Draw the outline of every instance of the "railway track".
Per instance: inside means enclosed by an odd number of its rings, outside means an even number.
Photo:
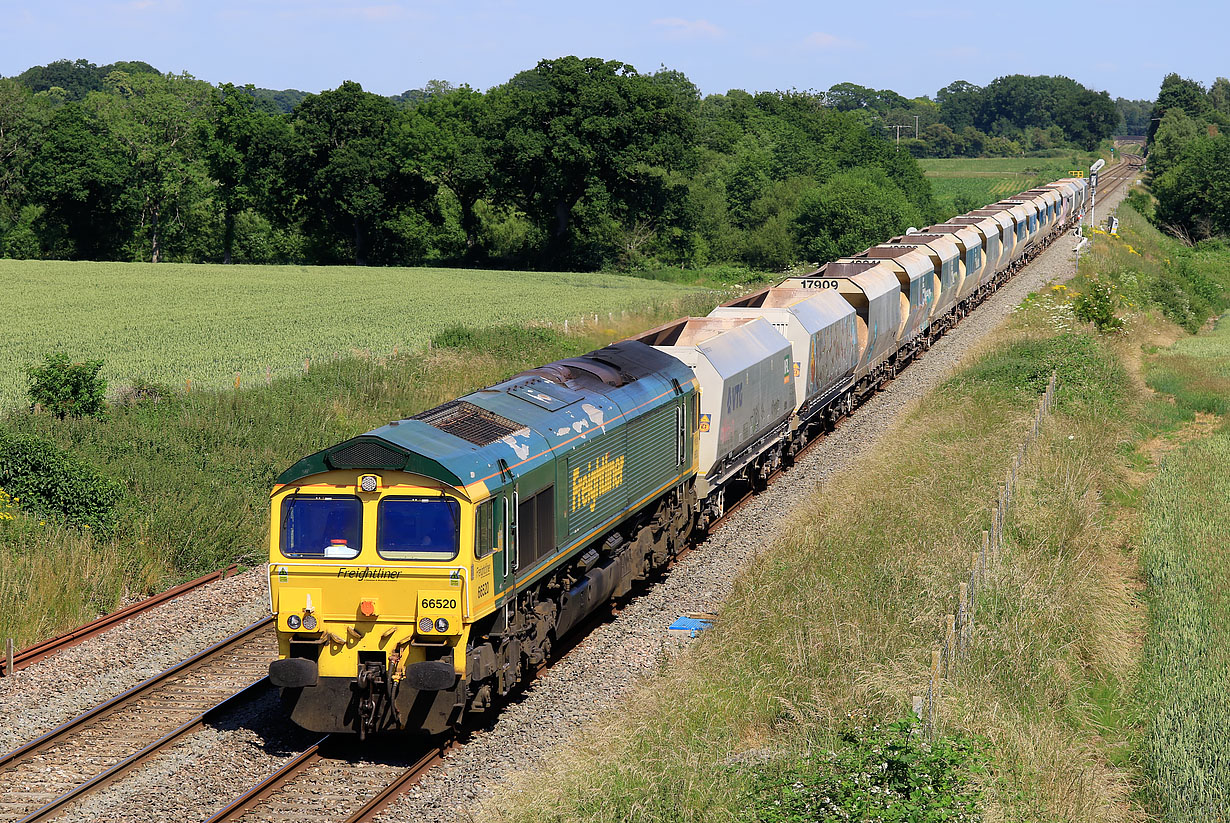
[[[364,823],[373,819],[402,792],[443,761],[448,752],[460,745],[455,737],[449,737],[423,749],[419,757],[408,764],[397,754],[373,756],[371,747],[360,749],[351,741],[328,735],[245,792],[209,819],[206,823],[228,823],[232,821],[294,821],[301,823],[316,821],[344,821],[348,823]]]
[[[103,788],[164,750],[167,746],[222,714],[269,692],[265,671],[276,644],[272,617],[250,626],[0,758],[0,781],[7,787],[0,799],[0,821],[27,823],[51,819],[63,813],[70,803]]]
[[[206,584],[232,576],[237,572],[237,565],[232,565],[224,569],[203,576],[175,587],[103,616],[92,622],[53,638],[48,639],[22,649],[14,655],[11,662],[6,658],[0,658],[0,676],[6,676],[44,659],[64,649],[78,644],[146,611],[185,594]]]

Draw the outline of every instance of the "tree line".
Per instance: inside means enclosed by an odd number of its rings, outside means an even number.
[[[1230,137],[1225,133],[1230,127],[1230,79],[1219,77],[1207,89],[1201,82],[1171,73],[1163,80],[1149,126],[1147,163],[1156,204],[1153,218],[1161,227],[1190,242],[1230,236]]]
[[[1140,125],[1136,112],[1152,103],[1143,101],[1112,100],[1106,92],[1095,92],[1067,77],[1012,75],[998,78],[984,87],[960,80],[940,89],[935,98],[907,99],[893,91],[871,89],[848,83],[834,85],[825,95],[829,103],[840,110],[863,112],[872,127],[890,129],[894,138],[900,137],[900,146],[919,157],[955,157],[1012,156],[1058,149],[1094,150],[1106,138]]]
[[[7,257],[211,262],[403,264],[430,263],[546,268],[742,265],[769,270],[859,250],[882,236],[943,217],[913,156],[931,153],[1008,153],[1059,145],[1094,145],[1114,130],[1114,103],[1064,78],[1001,78],[983,89],[957,82],[929,101],[842,83],[824,92],[731,92],[704,97],[684,74],[667,68],[646,75],[619,61],[569,57],[545,61],[486,92],[440,82],[390,98],[370,93],[351,81],[319,94],[208,84],[187,74],[162,74],[145,63],[56,62],[0,82],[0,253]],[[921,137],[900,140],[885,127],[913,112]],[[1016,99],[1029,89],[1028,106]]]

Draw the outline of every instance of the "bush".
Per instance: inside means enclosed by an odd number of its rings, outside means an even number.
[[[818,820],[942,821],[976,819],[981,795],[975,776],[987,773],[986,741],[966,736],[944,737],[928,744],[917,719],[907,719],[882,727],[843,730],[840,748],[826,756],[816,753],[793,763],[759,769],[746,820],[762,823],[800,823]]]
[[[21,508],[24,512],[62,521],[71,525],[92,530],[104,538],[113,534],[118,523],[117,507],[123,495],[123,488],[116,482],[99,474],[92,466],[71,456],[54,444],[37,437],[0,431],[0,486],[13,498],[19,499]]]
[[[1084,290],[1075,296],[1072,303],[1075,316],[1083,322],[1092,322],[1100,332],[1121,330],[1124,326],[1124,321],[1115,315],[1118,301],[1111,286],[1096,280],[1090,280]]]
[[[104,362],[99,360],[74,363],[64,352],[47,355],[42,366],[31,366],[26,369],[29,382],[28,393],[34,407],[41,407],[51,412],[61,419],[67,416],[101,418],[105,416],[105,398],[107,383],[99,374]]]
[[[924,222],[919,211],[910,201],[903,190],[880,170],[856,169],[834,176],[821,187],[804,195],[792,227],[803,255],[811,262],[824,263],[845,255],[855,254],[906,230],[910,225],[921,226]]]

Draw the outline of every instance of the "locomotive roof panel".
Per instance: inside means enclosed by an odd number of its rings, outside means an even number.
[[[677,360],[637,341],[622,341],[597,351],[542,366],[403,420],[396,421],[301,459],[278,477],[277,484],[286,484],[331,469],[411,471],[457,487],[523,473],[554,458],[552,450],[577,447],[590,435],[624,423],[688,391],[695,380],[689,369]]]

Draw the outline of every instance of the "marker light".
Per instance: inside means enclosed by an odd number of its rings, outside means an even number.
[[[316,629],[318,622],[314,615],[308,614],[303,618],[302,622],[303,628],[309,631]]]
[[[287,617],[287,624],[288,628],[295,630],[301,627],[301,621],[298,615],[293,614]]]
[[[433,627],[433,623],[430,618],[424,617],[419,621],[419,628],[421,632],[426,633],[431,631]]]
[[[379,478],[374,475],[362,475],[360,478],[359,487],[362,492],[371,493],[377,491],[379,484]]]

